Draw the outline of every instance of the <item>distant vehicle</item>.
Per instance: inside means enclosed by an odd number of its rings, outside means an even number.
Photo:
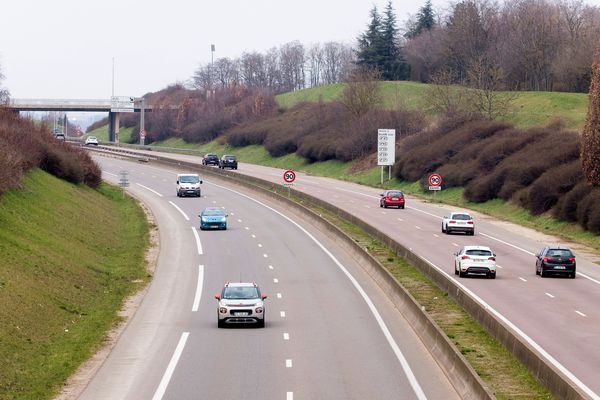
[[[540,252],[536,254],[536,275],[540,275],[542,277],[546,277],[551,274],[566,275],[573,279],[576,277],[576,260],[575,256],[570,249],[566,247],[550,246],[545,246]]]
[[[387,190],[379,196],[381,196],[380,203],[380,207],[385,208],[393,206],[403,209],[405,208],[405,199],[404,195],[401,191],[395,190]]]
[[[200,197],[201,193],[200,185],[202,182],[198,174],[188,173],[190,174],[178,174],[176,183],[177,185],[176,190],[178,198],[189,195]]]
[[[216,207],[207,207],[199,214],[200,220],[200,230],[216,229],[227,230],[227,220],[228,216],[222,208]]]
[[[489,278],[496,279],[496,256],[489,247],[483,246],[465,246],[459,251],[454,254],[455,274],[463,277],[469,274],[484,274]]]
[[[202,165],[219,165],[219,159],[217,155],[218,154],[211,153],[207,153],[209,154],[205,154],[202,159]]]
[[[223,169],[228,168],[234,169],[238,170],[238,162],[235,155],[223,155],[220,160],[219,163],[219,168]]]
[[[88,136],[85,141],[85,145],[94,145],[98,146],[98,139],[94,136]]]
[[[265,312],[264,301],[268,296],[265,294],[261,294],[259,287],[254,283],[247,283],[242,282],[238,283],[226,283],[220,294],[214,296],[218,301],[217,309],[218,323],[219,329],[229,324],[250,323],[262,328],[265,326]]]
[[[66,139],[65,140],[65,135],[62,133],[57,133],[59,134],[55,134],[55,139],[59,141],[63,141],[63,143]]]
[[[447,216],[443,217],[441,230],[443,234],[444,233],[449,234],[453,232],[463,232],[469,235],[474,235],[475,231],[474,219],[469,213],[463,212],[452,212]]]

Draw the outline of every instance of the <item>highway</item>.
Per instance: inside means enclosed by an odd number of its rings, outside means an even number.
[[[559,239],[475,213],[476,223],[476,236],[458,234],[446,235],[441,233],[441,219],[453,207],[425,202],[409,197],[405,210],[379,208],[380,190],[342,181],[297,173],[294,188],[335,204],[385,232],[394,239],[417,253],[479,298],[482,303],[515,329],[533,346],[545,354],[547,359],[563,372],[592,399],[600,399],[600,326],[600,266],[594,262],[600,259],[598,255],[577,246],[572,247],[577,257],[577,279],[557,278],[542,278],[534,274],[535,254],[546,244],[562,243]],[[462,278],[454,276],[453,253],[463,246],[471,244],[489,246],[497,254],[498,272],[496,280],[481,279],[476,277]],[[241,163],[238,170],[230,173],[254,176],[279,184],[283,184],[283,170]],[[200,163],[199,157],[153,152],[146,153]]]
[[[455,399],[459,396],[404,318],[362,268],[328,236],[313,228],[300,216],[271,201],[209,177],[203,177],[202,198],[178,198],[175,194],[176,173],[186,171],[95,156],[103,171],[103,179],[117,184],[119,171],[128,170],[130,183],[128,191],[142,201],[153,213],[160,231],[160,252],[154,278],[140,306],[107,358],[80,395],[79,399],[192,399],[205,398],[228,399],[363,399],[369,398],[434,399]],[[226,281],[256,281],[269,297],[266,301],[266,327],[262,329],[247,327],[219,329],[216,322],[216,301],[213,297]],[[227,231],[199,231],[197,214],[206,206],[222,207],[230,214]]]

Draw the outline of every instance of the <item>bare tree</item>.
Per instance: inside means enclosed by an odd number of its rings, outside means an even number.
[[[3,104],[7,104],[10,99],[10,93],[7,88],[2,87],[2,83],[5,78],[0,67],[0,105]]]
[[[364,114],[380,105],[382,100],[379,84],[379,80],[381,76],[379,72],[375,70],[363,69],[356,69],[351,75],[342,94],[341,102],[354,115],[359,116]]]
[[[455,114],[464,114],[470,112],[467,92],[466,88],[455,84],[457,80],[457,73],[448,68],[444,68],[434,73],[431,77],[430,82],[431,82],[426,91],[423,100],[425,110],[431,113],[448,115]]]
[[[240,65],[240,70],[243,83],[250,88],[262,88],[266,87],[266,76],[264,56],[256,51],[251,53],[244,53],[241,58]]]
[[[433,74],[438,70],[442,68],[445,60],[445,30],[440,27],[434,27],[407,41],[404,50],[407,61],[411,68],[411,80],[424,82],[428,82]]]
[[[323,45],[324,56],[323,79],[323,83],[328,84],[337,83],[343,81],[348,78],[353,67],[354,53],[350,47],[341,43],[333,42],[328,42]]]
[[[238,83],[239,77],[237,71],[237,63],[233,61],[228,58],[218,58],[214,63],[213,71],[215,83],[222,89],[229,87]]]
[[[504,115],[509,111],[512,102],[516,96],[510,92],[501,92],[504,84],[504,72],[497,66],[491,65],[482,58],[473,63],[468,73],[467,83],[471,89],[466,92],[470,110],[486,117],[491,120]]]
[[[282,90],[285,91],[292,91],[304,88],[305,86],[305,53],[304,46],[298,41],[283,44],[280,49],[280,66]]]
[[[308,52],[308,62],[309,66],[308,68],[310,76],[310,86],[314,87],[321,85],[325,62],[325,51],[322,45],[317,43],[311,46]]]

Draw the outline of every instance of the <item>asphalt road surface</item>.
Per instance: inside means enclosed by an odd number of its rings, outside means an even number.
[[[406,209],[380,209],[379,201],[381,190],[341,181],[298,173],[293,188],[335,204],[384,231],[397,241],[410,248],[475,295],[483,303],[544,354],[546,358],[564,373],[591,398],[600,399],[600,290],[600,255],[576,246],[572,247],[577,257],[577,279],[556,277],[542,278],[535,274],[535,255],[545,244],[559,244],[562,240],[482,215],[476,214],[476,236],[458,234],[446,235],[441,233],[441,219],[453,208],[408,198]],[[460,278],[454,275],[453,253],[466,244],[489,246],[497,255],[498,270],[497,279],[491,280],[474,277]],[[283,184],[283,169],[272,168],[240,163],[238,169],[230,174],[245,174]],[[200,163],[200,157],[153,152],[147,153]]]
[[[153,281],[141,305],[105,362],[82,393],[80,399],[316,399],[454,399],[458,396],[439,367],[399,312],[357,264],[328,237],[282,206],[205,176],[201,198],[177,198],[175,192],[176,172],[184,172],[97,156],[106,180],[116,183],[122,170],[128,170],[129,190],[152,210],[160,231],[160,253]],[[266,301],[266,328],[217,328],[216,301],[213,297],[227,281],[255,281],[269,297]],[[227,231],[199,231],[197,214],[206,206],[223,207],[229,214]]]

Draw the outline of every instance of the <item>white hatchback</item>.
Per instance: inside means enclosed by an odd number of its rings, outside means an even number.
[[[454,254],[455,274],[461,277],[471,274],[485,275],[489,278],[495,279],[496,275],[496,256],[489,247],[483,246],[465,246],[459,251]]]

